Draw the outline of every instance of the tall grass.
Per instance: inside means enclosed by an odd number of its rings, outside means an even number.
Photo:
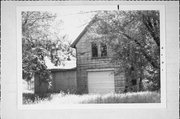
[[[82,102],[80,103],[160,103],[160,94],[155,92],[139,92],[137,93],[133,93],[117,94],[110,94],[102,95],[98,95],[94,98],[90,98],[86,100],[85,100]]]
[[[39,95],[31,93],[23,93],[23,104],[36,104],[42,102],[50,101],[51,99],[51,94]]]
[[[160,103],[160,94],[156,92],[136,92],[138,93],[133,93],[115,94],[113,93],[101,95],[99,94],[86,94],[82,95],[68,94],[63,93],[55,94],[50,94],[44,97],[42,97],[36,96],[30,99],[31,98],[24,97],[24,104],[60,104],[91,104],[110,103]],[[30,100],[32,101],[29,101]]]

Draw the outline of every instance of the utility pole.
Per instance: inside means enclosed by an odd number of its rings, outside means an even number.
[[[119,5],[117,5],[117,9],[119,10]]]

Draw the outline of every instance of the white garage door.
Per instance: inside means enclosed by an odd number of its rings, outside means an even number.
[[[95,93],[104,94],[114,92],[115,88],[114,90],[114,75],[112,71],[95,71],[97,72],[93,71],[95,72],[91,71],[93,72],[88,72],[88,89],[89,93],[93,94]]]

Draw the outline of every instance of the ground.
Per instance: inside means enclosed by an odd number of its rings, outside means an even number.
[[[68,94],[63,93],[53,94],[48,94],[45,96],[40,96],[32,94],[24,94],[23,97],[23,103],[26,104],[30,104],[45,105],[49,105],[68,104],[78,104],[95,103],[97,104],[102,103],[160,103],[160,94],[157,92],[136,92],[138,93],[133,93],[117,94],[113,94],[113,93],[101,95],[99,94],[86,94],[82,95]]]

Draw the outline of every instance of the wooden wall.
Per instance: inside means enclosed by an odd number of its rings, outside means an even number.
[[[72,93],[76,93],[77,84],[76,81],[76,69],[72,69],[74,70],[60,70],[52,71],[53,82],[52,85],[53,89],[52,87],[53,92],[57,92],[58,93],[62,91],[65,92]]]
[[[76,93],[77,86],[76,79],[76,69],[52,69],[51,72],[52,82],[50,86],[49,83],[42,82],[42,83],[39,82],[39,78],[38,75],[35,75],[35,93],[38,94],[42,94],[51,92],[52,93],[58,93],[62,92],[71,93]]]
[[[87,78],[87,70],[90,69],[97,69],[114,68],[116,71],[116,68],[119,66],[116,66],[110,63],[111,58],[112,54],[112,52],[108,47],[107,56],[106,58],[92,58],[91,55],[91,44],[92,40],[91,39],[91,35],[89,35],[89,31],[87,31],[82,37],[76,45],[76,49],[77,65],[77,85],[78,93],[88,93]],[[124,90],[125,84],[124,79],[124,75],[122,74],[118,75],[115,75],[115,91],[118,92],[122,92]]]
[[[44,82],[40,83],[39,77],[36,73],[34,79],[34,86],[35,84],[34,89],[35,94],[41,94],[48,93],[49,92],[48,88],[49,84]]]

